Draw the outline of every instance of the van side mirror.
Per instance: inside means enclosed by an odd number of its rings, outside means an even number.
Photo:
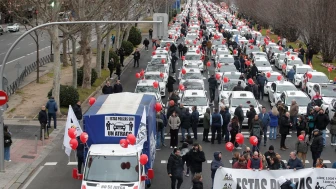
[[[147,176],[149,179],[153,179],[154,177],[154,170],[152,169],[148,169]]]

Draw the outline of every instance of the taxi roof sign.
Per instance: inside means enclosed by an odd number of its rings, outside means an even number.
[[[245,93],[240,93],[241,98],[242,97],[246,97],[248,95]]]

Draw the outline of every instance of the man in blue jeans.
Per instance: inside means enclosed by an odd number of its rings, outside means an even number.
[[[162,146],[166,146],[164,143],[165,138],[164,137],[165,132],[165,128],[167,125],[167,118],[165,114],[164,109],[162,109],[162,111],[160,113],[160,119],[162,119],[163,123],[163,127],[160,132],[161,132],[161,142]]]
[[[54,124],[54,129],[57,129],[56,118],[56,113],[58,110],[57,104],[54,99],[54,97],[50,97],[50,98],[46,105],[46,109],[48,110],[48,128],[51,128],[51,124],[50,121],[51,123],[51,118],[53,118]]]
[[[267,132],[270,121],[270,117],[268,113],[266,113],[266,107],[262,107],[262,111],[261,114],[260,112],[258,116],[262,123],[264,136],[264,146],[266,146],[267,138]]]

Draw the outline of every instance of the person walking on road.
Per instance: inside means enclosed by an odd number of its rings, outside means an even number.
[[[239,121],[240,126],[242,126],[243,120],[244,122],[244,116],[245,118],[244,113],[242,109],[243,105],[241,104],[235,109],[234,114],[235,117],[236,115]]]
[[[78,166],[77,164],[78,174],[82,174],[82,167],[84,164],[84,143],[80,140],[80,136],[77,136],[78,145],[76,151]]]
[[[252,127],[251,129],[250,136],[254,136],[257,137],[258,141],[257,145],[255,146],[253,146],[252,150],[253,152],[258,151],[259,153],[260,149],[260,146],[263,133],[263,128],[262,130],[263,126],[261,119],[260,121],[258,115],[255,115],[255,116],[251,123]]]
[[[193,184],[192,189],[203,189],[202,175],[200,174],[196,174],[194,177],[192,183],[193,181]]]
[[[168,176],[170,177],[171,181],[171,189],[176,189],[174,188],[180,189],[183,182],[183,163],[180,150],[176,148],[175,148],[171,154],[168,160],[167,167]],[[176,184],[177,181],[177,186]]]
[[[190,135],[191,122],[192,118],[190,112],[189,113],[189,108],[187,108],[186,107],[185,112],[184,112],[179,115],[181,122],[180,127],[181,125],[182,138],[181,142],[185,142],[185,133],[187,132],[188,135]]]
[[[120,80],[121,76],[121,65],[119,64],[116,65],[116,70],[115,74],[117,75],[117,79]]]
[[[132,53],[134,60],[134,68],[135,68],[136,64],[138,68],[139,66],[140,53],[138,49],[137,48],[133,54]]]
[[[266,111],[266,107],[262,107],[262,111],[263,112],[259,113],[258,118],[259,116],[259,120],[261,120],[263,126],[262,130],[263,128],[264,138],[264,146],[266,146],[267,140],[267,132],[270,121],[270,117],[268,113]]]
[[[145,45],[145,50],[148,51],[148,47],[150,42],[149,41],[146,37],[144,41],[143,42],[144,47]]]
[[[271,112],[269,113],[270,121],[269,126],[270,124],[269,139],[270,140],[276,140],[277,136],[277,132],[279,116],[279,113],[276,107],[277,106],[273,106]]]
[[[231,137],[230,142],[233,143],[236,148],[237,149],[241,149],[238,144],[235,140],[236,135],[239,133],[240,127],[239,121],[237,116],[235,116],[230,120],[232,121],[228,124],[227,128],[231,135]]]
[[[5,125],[3,126],[4,136],[4,160],[8,162],[11,162],[10,157],[10,148],[12,144],[12,135],[9,130],[7,125]]]
[[[216,79],[214,74],[212,74],[210,78],[208,80],[209,84],[210,98],[210,104],[213,104],[214,106],[215,95],[218,83]]]
[[[176,70],[176,63],[178,59],[178,56],[177,58],[176,53],[172,53],[171,63],[172,67],[172,73],[175,74]]]
[[[120,82],[120,80],[117,80],[117,81],[114,86],[113,89],[114,87],[114,93],[119,93],[123,92],[123,88]]]
[[[218,144],[221,144],[221,130],[223,123],[223,119],[221,115],[218,111],[218,108],[215,108],[214,112],[211,116],[210,118],[210,122],[212,134],[211,143],[214,144],[214,140],[216,139],[218,140]],[[217,138],[215,135],[217,132]]]
[[[184,44],[180,43],[177,48],[178,48],[178,52],[179,56],[177,57],[181,58],[183,55],[183,45]]]
[[[193,148],[188,152],[187,157],[187,161],[189,161],[191,176],[191,178],[194,178],[195,174],[199,173],[200,175],[202,172],[202,163],[206,161],[204,151],[203,153],[202,148],[198,143],[194,143],[193,146]]]
[[[211,116],[210,112],[210,108],[209,107],[206,109],[206,113],[204,114],[203,123],[203,129],[204,127],[203,134],[203,141],[206,142],[210,142],[208,138],[209,131],[210,127],[210,116]]]
[[[313,165],[313,167],[316,167],[316,162],[319,157],[320,159],[321,154],[323,150],[323,141],[322,132],[318,129],[314,129],[313,132],[313,136],[314,134],[310,148],[312,153]]]
[[[161,143],[162,139],[161,141],[161,137],[165,137],[161,134],[163,133],[161,132],[164,128],[164,124],[162,119],[161,118],[160,112],[159,111],[156,115],[156,132],[157,130],[156,135],[156,150],[160,150],[163,143]]]
[[[176,113],[176,111],[173,111],[172,115],[170,116],[168,120],[168,124],[170,128],[170,133],[171,137],[170,144],[170,148],[176,148],[178,144],[178,133],[181,122],[180,119]]]
[[[266,77],[265,78],[265,73],[263,73],[257,77],[257,79],[259,90],[260,99],[263,100],[264,94],[264,87],[267,83],[268,81]]]
[[[168,92],[169,94],[169,98],[171,98],[172,94],[174,91],[174,84],[176,81],[177,80],[173,77],[172,73],[170,76],[169,74],[167,85]]]
[[[102,89],[102,93],[105,94],[112,94],[113,92],[113,87],[111,86],[109,81],[106,81],[106,83]]]
[[[323,112],[325,111],[321,108],[320,108],[317,115],[316,114],[315,121],[316,129],[320,129],[318,130],[322,133],[323,141],[323,146],[326,146],[326,130],[327,126],[329,123],[330,122],[329,119],[328,115]]]
[[[51,128],[51,118],[53,118],[54,124],[54,129],[56,129],[57,128],[56,113],[58,111],[58,107],[56,102],[55,101],[54,97],[50,97],[49,101],[47,102],[46,106],[45,106],[48,111],[48,128]]]
[[[231,120],[231,114],[229,112],[229,108],[224,106],[220,106],[221,110],[220,113],[222,117],[223,121],[222,130],[221,138],[224,139],[225,143],[228,142],[229,142],[229,133],[227,127]]]
[[[42,105],[41,110],[38,115],[38,119],[40,123],[40,139],[41,141],[43,136],[46,139],[50,138],[49,137],[48,129],[47,128],[48,118],[46,110],[46,108],[47,107],[43,106]],[[44,133],[42,132],[44,129]]]
[[[114,60],[112,57],[108,63],[108,67],[110,74],[110,79],[112,79],[112,77],[114,66]]]
[[[297,153],[298,158],[302,160],[303,167],[305,167],[305,163],[306,157],[308,151],[309,143],[309,138],[307,134],[306,136],[306,133],[303,129],[300,134],[304,136],[305,136],[303,141],[297,140],[296,144],[295,145],[295,149]]]
[[[218,169],[222,169],[220,168],[224,167],[224,165],[221,159],[222,159],[222,153],[218,151],[216,152],[214,152],[214,158],[211,163],[211,175],[212,183],[212,187],[213,189],[214,181],[215,174],[217,170]]]
[[[250,105],[250,110],[248,110],[247,109],[246,116],[248,119],[248,125],[249,131],[251,131],[253,126],[252,125],[252,121],[255,117],[257,115],[256,110],[255,110],[253,105]]]
[[[121,46],[118,51],[118,54],[120,58],[119,58],[121,66],[124,67],[123,61],[124,62],[125,51]]]
[[[193,106],[192,108],[191,123],[192,130],[194,135],[194,139],[197,140],[198,136],[197,138],[197,129],[199,122],[199,112],[197,110],[197,106]]]
[[[295,100],[292,100],[292,102],[290,108],[290,121],[293,127],[292,126],[292,130],[296,130],[296,125],[299,111],[299,107]]]
[[[152,39],[153,33],[153,29],[151,27],[149,30],[149,39]]]
[[[77,119],[79,123],[80,124],[82,120],[82,116],[83,118],[82,114],[81,101],[80,103],[79,99],[75,105],[73,105],[73,110]]]
[[[279,122],[280,127],[279,131],[281,135],[280,148],[281,150],[285,150],[289,148],[285,145],[285,142],[286,138],[289,133],[289,130],[291,126],[290,119],[290,113],[288,112],[286,112],[285,115],[283,115],[280,119],[280,124]]]

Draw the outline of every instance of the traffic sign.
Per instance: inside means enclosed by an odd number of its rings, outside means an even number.
[[[8,99],[8,97],[5,91],[0,90],[0,106],[5,105],[7,103]]]

